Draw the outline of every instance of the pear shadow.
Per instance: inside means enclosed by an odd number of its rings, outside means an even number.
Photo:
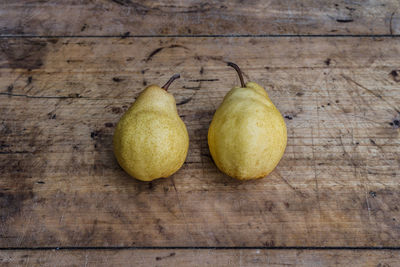
[[[113,178],[113,186],[121,188],[121,192],[124,192],[132,194],[137,195],[144,193],[150,194],[156,191],[166,190],[165,188],[170,187],[171,179],[175,174],[169,177],[156,179],[152,181],[142,181],[135,178],[129,175],[119,164],[111,150],[111,155],[114,159],[113,160],[113,164],[115,167]]]
[[[231,177],[228,175],[219,170],[217,166],[214,164],[215,167],[219,173],[218,177],[213,180],[213,183],[218,186],[223,186],[228,187],[234,189],[246,190],[247,187],[253,187],[260,184],[264,184],[266,181],[266,177],[270,176],[271,174],[268,175],[261,178],[245,180],[241,180]]]

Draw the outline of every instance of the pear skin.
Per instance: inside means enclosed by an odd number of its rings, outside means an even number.
[[[225,96],[221,105],[219,106],[214,115],[208,131],[208,144],[211,155],[215,163],[220,170],[231,177],[243,180],[255,179],[264,177],[270,173],[276,167],[283,155],[287,144],[287,132],[285,123],[281,114],[272,102],[264,88],[253,82],[244,83],[240,70],[235,64],[231,63],[229,65],[235,68],[238,72],[242,85],[241,87],[235,87]]]
[[[114,153],[120,166],[130,175],[138,180],[147,181],[151,181],[155,179],[168,177],[175,173],[183,164],[187,155],[189,143],[188,133],[185,125],[178,114],[174,97],[166,90],[172,81],[178,77],[174,75],[163,88],[156,85],[150,85],[142,91],[136,100],[121,118],[116,127],[113,140]]]

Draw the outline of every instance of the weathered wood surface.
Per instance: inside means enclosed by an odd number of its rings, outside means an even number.
[[[93,1],[71,0],[55,0],[49,1],[35,0],[31,1],[19,0],[2,1],[0,12],[0,35],[16,35],[20,36],[29,35],[62,35],[141,35],[191,35],[214,34],[353,34],[400,34],[400,2],[396,0],[349,1],[345,0],[318,0],[290,1],[273,0],[267,1],[262,0],[248,1],[199,1],[195,0],[185,1],[170,0],[162,1],[107,0]]]
[[[112,264],[114,266],[191,266],[195,265],[208,266],[300,266],[308,267],[331,266],[341,266],[384,267],[397,266],[400,261],[400,253],[396,250],[284,250],[246,249],[228,250],[200,249],[202,250],[188,249],[136,249],[134,250],[69,250],[23,251],[19,250],[13,251],[0,251],[0,264],[3,266],[109,266]]]
[[[352,246],[384,247],[400,246],[400,185],[399,117],[400,89],[399,85],[400,39],[388,38],[142,38],[137,39],[105,38],[20,39],[0,39],[0,247],[101,246]],[[266,87],[273,101],[285,116],[288,129],[288,145],[285,155],[275,171],[266,179],[247,182],[236,181],[219,172],[210,158],[207,143],[207,129],[215,110],[231,87],[238,84],[236,73],[224,63],[228,60],[235,62],[244,70],[246,79],[258,82]],[[112,151],[112,135],[115,124],[146,83],[162,84],[176,71],[183,75],[169,90],[177,98],[179,112],[188,128],[190,139],[189,155],[182,169],[171,178],[145,183],[129,178],[116,163]]]

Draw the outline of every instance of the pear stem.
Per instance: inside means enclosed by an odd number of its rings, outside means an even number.
[[[164,86],[162,86],[163,89],[167,91],[171,83],[175,80],[179,78],[180,78],[180,74],[174,74],[167,82]]]
[[[228,62],[227,65],[235,69],[238,74],[241,84],[241,85],[244,89],[245,85],[243,77],[242,72],[238,66],[239,65],[234,64],[236,63]]]

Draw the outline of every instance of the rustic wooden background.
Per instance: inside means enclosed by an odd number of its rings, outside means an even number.
[[[124,265],[173,266],[197,263],[204,266],[271,265],[319,266],[323,265],[398,266],[400,259],[400,124],[400,2],[396,0],[347,1],[343,0],[265,1],[150,1],[117,0],[79,1],[1,0],[0,5],[0,264],[5,266],[26,265],[75,265],[90,266]],[[247,182],[236,181],[220,173],[211,160],[207,144],[207,130],[213,114],[227,92],[239,82],[235,72],[225,64],[232,60],[243,69],[246,79],[262,84],[284,116],[288,127],[288,144],[284,157],[274,172],[265,179]],[[112,135],[116,122],[146,85],[163,83],[174,73],[181,73],[182,78],[173,84],[170,91],[176,98],[180,115],[188,127],[190,142],[189,154],[183,168],[172,177],[148,183],[135,181],[122,171],[112,154]]]

